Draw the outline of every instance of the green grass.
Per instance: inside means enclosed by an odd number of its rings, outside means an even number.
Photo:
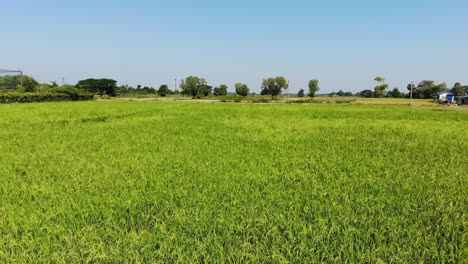
[[[119,262],[192,262],[315,263],[319,262],[410,263],[466,263],[468,194],[468,112],[461,109],[441,109],[353,105],[286,105],[172,103],[152,102],[75,102],[0,106],[0,262],[114,263]]]

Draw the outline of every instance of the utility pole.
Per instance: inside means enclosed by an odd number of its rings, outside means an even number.
[[[23,86],[23,72],[20,70],[18,70],[20,74],[20,84],[22,88]]]
[[[411,88],[410,93],[410,106],[412,106],[412,102],[413,92],[414,85],[412,81],[411,83],[411,87],[409,88]]]
[[[65,84],[65,78],[62,78],[62,86],[66,85]]]
[[[177,94],[177,78],[175,78],[175,84],[174,89],[174,93]]]

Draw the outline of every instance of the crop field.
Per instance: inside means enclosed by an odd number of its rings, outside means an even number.
[[[260,104],[109,101],[0,105],[0,262],[31,263],[139,263],[150,262],[173,263],[286,263],[467,263],[468,161],[468,112],[466,108],[414,108],[378,105]]]
[[[235,95],[219,96],[210,96],[195,100],[190,97],[177,95],[174,95],[166,97],[161,97],[149,95],[140,95],[142,96],[130,97],[98,97],[98,101],[155,101],[166,102],[170,101],[199,102],[237,102],[268,103],[297,103],[320,104],[342,104],[365,105],[376,105],[399,106],[409,106],[410,100],[406,98],[373,98],[351,97],[339,97],[321,96],[312,98],[308,97],[284,96],[279,96],[273,101],[270,96],[251,95],[244,97],[240,97]],[[439,103],[433,102],[433,99],[412,99],[412,106],[422,107],[435,107],[439,106]]]

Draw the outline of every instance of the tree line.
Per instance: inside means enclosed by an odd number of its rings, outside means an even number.
[[[383,77],[376,77],[374,80],[378,83],[373,90],[369,89],[363,90],[353,95],[351,92],[343,92],[341,89],[339,92],[335,92],[328,94],[331,96],[358,96],[366,98],[380,98],[384,97],[397,98],[409,98],[411,93],[414,99],[433,99],[438,93],[445,92],[452,92],[456,96],[463,96],[468,93],[468,85],[462,85],[458,82],[453,85],[452,88],[448,88],[447,83],[442,83],[438,84],[431,80],[424,80],[420,82],[416,85],[412,84],[408,84],[406,88],[406,92],[401,91],[396,87],[391,90],[388,89],[389,85]]]
[[[151,87],[139,85],[135,87],[127,85],[118,86],[116,80],[104,78],[98,79],[91,78],[78,81],[77,85],[65,85],[61,86],[61,91],[74,89],[92,94],[114,96],[151,95],[168,96],[178,93],[195,98],[205,97],[210,95],[219,96],[224,96],[228,94],[229,87],[225,84],[214,87],[208,84],[206,79],[196,76],[190,76],[182,80],[179,87],[181,91],[175,90],[171,90],[168,85],[164,84],[157,89]],[[354,94],[351,92],[345,92],[341,90],[327,94],[330,96],[355,96],[371,98],[393,97],[394,98],[407,98],[412,90],[413,98],[420,99],[427,99],[434,98],[439,92],[450,91],[457,96],[462,96],[468,93],[468,86],[460,84],[459,82],[455,83],[453,87],[449,89],[445,83],[436,84],[433,80],[424,80],[418,83],[418,85],[408,84],[407,88],[407,92],[403,92],[396,88],[389,90],[389,85],[383,77],[378,76],[374,79],[378,84],[372,89],[366,89]],[[34,78],[27,75],[23,76],[23,86],[19,86],[19,76],[8,75],[0,77],[0,87],[13,87],[20,92],[41,92],[51,90],[57,90],[59,86],[55,81],[48,84],[39,84]],[[274,98],[289,90],[289,81],[283,76],[265,78],[262,82],[260,94],[270,96]],[[306,96],[315,97],[320,88],[318,79],[313,79],[308,82],[308,88],[307,95],[305,89],[300,89],[297,96],[302,97]],[[239,82],[234,85],[236,95],[245,97],[250,94],[250,88],[244,83]]]

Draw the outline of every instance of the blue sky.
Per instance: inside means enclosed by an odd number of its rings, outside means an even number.
[[[0,44],[0,68],[21,69],[41,82],[60,81],[63,76],[68,84],[86,78],[114,78],[121,84],[158,86],[164,83],[174,86],[174,80],[193,75],[204,77],[211,85],[228,84],[231,91],[235,82],[246,82],[252,90],[259,92],[262,78],[280,75],[289,78],[292,93],[302,88],[307,89],[308,79],[320,79],[321,93],[341,90],[354,92],[374,87],[373,77],[384,76],[393,87],[405,88],[407,83],[428,79],[446,83],[451,87],[454,82],[468,83],[468,0],[392,0],[316,0],[263,1],[244,0],[228,1],[194,0],[152,1],[146,0],[122,1],[98,0],[62,1],[0,0],[0,21],[2,25]]]

